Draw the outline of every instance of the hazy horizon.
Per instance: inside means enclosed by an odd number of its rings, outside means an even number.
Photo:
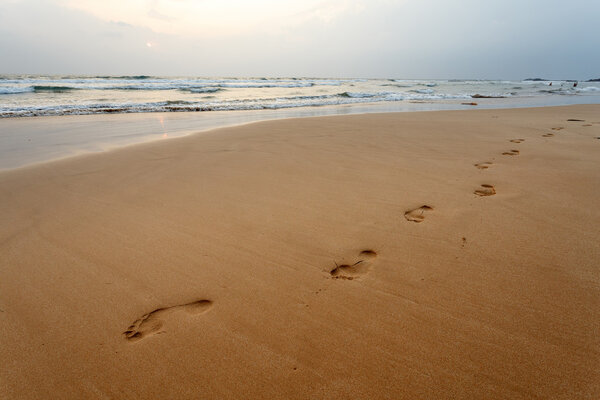
[[[530,76],[513,79],[500,78],[496,77],[486,78],[453,77],[415,78],[392,76],[364,77],[366,76],[303,76],[297,75],[293,76],[275,75],[254,76],[234,75],[229,76],[207,75],[190,74],[186,75],[171,75],[149,74],[140,73],[138,74],[113,74],[91,73],[56,73],[34,72],[27,73],[9,72],[0,72],[0,76],[21,76],[42,77],[44,76],[62,78],[74,77],[97,78],[110,78],[137,79],[138,77],[151,78],[172,78],[209,79],[265,79],[269,80],[286,79],[314,79],[318,80],[325,79],[351,80],[356,79],[374,80],[413,81],[493,81],[505,81],[509,82],[528,81],[555,82],[593,82],[598,80],[599,78],[592,77],[580,79],[575,79],[570,77],[554,78],[550,78],[542,76]]]
[[[482,3],[472,0],[462,1],[459,5],[439,0],[325,0],[285,1],[261,0],[249,3],[239,0],[220,1],[164,0],[101,1],[89,0],[0,0],[0,74],[193,76],[202,77],[274,77],[521,80],[531,78],[587,80],[600,77],[600,54],[593,49],[600,32],[597,21],[600,16],[600,3],[580,0],[567,4],[556,1],[529,1],[526,5],[513,0]]]

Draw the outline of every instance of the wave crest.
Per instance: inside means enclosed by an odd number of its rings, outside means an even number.
[[[64,86],[49,86],[37,85],[32,87],[33,91],[37,93],[49,92],[56,93],[65,93],[73,90],[77,90],[78,89],[74,87]]]

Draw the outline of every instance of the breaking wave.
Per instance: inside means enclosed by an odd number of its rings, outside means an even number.
[[[160,77],[148,75],[93,76],[0,75],[0,117],[83,114],[158,112],[250,110],[324,106],[380,102],[423,101],[431,102],[458,99],[480,98],[492,103],[496,97],[547,97],[559,95],[598,97],[600,90],[597,83],[579,82],[578,88],[566,81],[541,82],[488,80],[432,80],[376,79],[288,78],[238,78]]]
[[[49,86],[37,85],[32,87],[33,91],[37,93],[51,92],[54,93],[63,93],[78,89],[74,87],[62,86]]]
[[[0,87],[0,95],[13,94],[19,94],[33,92],[33,88],[31,87]]]

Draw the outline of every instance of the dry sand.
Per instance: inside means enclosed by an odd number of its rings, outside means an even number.
[[[545,108],[357,115],[264,122],[54,162],[0,173],[0,399],[526,399],[599,399],[600,391],[600,139],[600,105]]]

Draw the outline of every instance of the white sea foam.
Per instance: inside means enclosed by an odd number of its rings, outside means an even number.
[[[408,91],[411,92],[422,94],[433,94],[434,92],[434,90],[432,89],[415,89]]]
[[[23,87],[15,86],[17,87],[0,86],[0,94],[16,94],[32,92],[34,91],[33,87]]]
[[[577,92],[595,92],[600,91],[600,87],[590,86],[589,87],[575,88]]]

